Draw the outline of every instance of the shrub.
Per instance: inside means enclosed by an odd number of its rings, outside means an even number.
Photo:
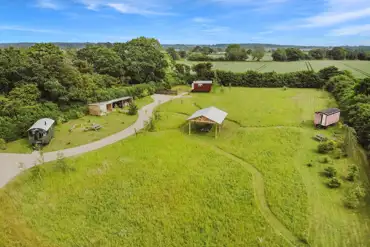
[[[313,165],[314,164],[310,163],[305,164],[308,166],[306,167],[313,167]]]
[[[319,159],[319,162],[325,164],[327,164],[331,162],[331,159],[328,157],[321,157],[323,158]]]
[[[31,168],[31,173],[32,177],[34,180],[37,179],[42,179],[44,175],[46,172],[45,168],[41,165],[37,165]]]
[[[332,178],[336,176],[337,174],[337,170],[333,167],[331,166],[324,169],[324,175],[327,177]]]
[[[156,130],[156,125],[155,120],[152,116],[146,123],[146,125],[145,129],[150,132],[155,132]]]
[[[357,185],[347,190],[346,193],[344,200],[344,203],[347,208],[353,209],[358,208],[361,203],[361,201],[366,195],[366,193],[364,189],[361,185]]]
[[[128,115],[136,115],[138,112],[138,108],[136,104],[132,102],[132,103],[129,104]]]
[[[318,147],[318,152],[322,154],[326,154],[334,150],[336,146],[336,145],[335,141],[331,140],[330,141],[324,142],[319,144]]]
[[[347,176],[347,180],[350,181],[354,182],[358,177],[359,175],[359,169],[357,165],[351,165],[349,168],[349,172]]]
[[[332,178],[328,181],[327,186],[330,188],[339,188],[341,185],[341,183],[338,178],[334,177]]]
[[[0,138],[0,149],[2,150],[6,150],[7,146],[6,148],[6,143],[4,139]]]
[[[343,155],[343,153],[341,149],[340,148],[336,148],[335,150],[334,148],[333,155],[334,159],[341,159]]]
[[[57,154],[57,160],[54,164],[54,167],[53,165],[54,170],[59,172],[66,173],[71,171],[75,171],[75,168],[72,167],[68,165],[66,160],[65,159],[63,154],[59,152]]]

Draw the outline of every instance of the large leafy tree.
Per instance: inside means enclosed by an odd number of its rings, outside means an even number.
[[[206,63],[200,63],[193,66],[192,65],[192,69],[195,73],[196,72],[198,78],[201,79],[211,79],[206,76],[212,71],[212,67],[213,67],[212,63],[208,62]]]
[[[124,62],[125,70],[125,75],[129,77],[132,84],[145,83],[152,81],[162,81],[165,77],[165,73],[166,69],[169,65],[165,58],[162,48],[159,42],[156,39],[141,37],[140,38],[134,39],[126,43],[115,44],[114,49],[119,55]]]
[[[326,52],[324,49],[313,49],[309,51],[309,55],[314,59],[319,60],[321,60],[325,58]]]
[[[180,58],[179,53],[173,48],[171,47],[167,49],[167,53],[171,56],[173,60],[179,60]]]
[[[277,50],[273,51],[272,56],[273,60],[276,61],[285,61],[287,60],[287,56],[285,50],[285,49],[278,48]]]
[[[257,47],[252,51],[251,56],[252,54],[252,59],[255,60],[259,61],[263,58],[265,54],[265,50],[264,47],[260,46],[261,47]]]
[[[296,48],[287,48],[286,51],[287,60],[290,61],[297,61],[305,58],[304,54],[300,49]]]
[[[226,60],[233,61],[243,61],[249,58],[248,57],[247,51],[238,44],[230,44],[226,49]]]
[[[344,48],[340,47],[334,47],[333,49],[328,51],[328,54],[329,58],[336,60],[344,60],[346,57],[347,52]]]
[[[83,63],[83,61],[86,61],[93,66],[95,72],[100,74],[104,74],[119,78],[124,75],[124,66],[123,61],[119,55],[112,49],[105,47],[107,46],[95,45],[90,45],[82,49],[77,52],[77,58],[80,60],[75,62],[76,64],[80,65],[80,69],[88,71],[89,67],[88,65]]]
[[[8,93],[17,85],[26,83],[34,77],[30,60],[25,52],[22,50],[11,47],[4,49],[0,49],[0,93]]]

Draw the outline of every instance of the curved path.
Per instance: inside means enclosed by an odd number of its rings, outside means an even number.
[[[157,94],[153,95],[154,102],[141,108],[138,112],[138,118],[134,124],[122,131],[92,143],[68,149],[52,152],[44,153],[42,161],[47,162],[56,160],[58,153],[62,153],[66,157],[70,157],[82,154],[99,149],[124,139],[135,134],[135,132],[144,128],[146,122],[151,117],[155,107],[176,98],[180,98],[187,93],[183,93],[183,94],[176,96],[159,95]],[[39,152],[34,152],[31,154],[22,154],[4,153],[0,153],[0,188],[4,186],[21,172],[25,169],[28,169],[40,163],[40,159],[41,157]]]
[[[243,159],[216,146],[211,146],[215,151],[229,158],[234,161],[238,162],[240,164],[252,175],[253,179],[253,185],[255,197],[258,206],[262,214],[266,220],[273,227],[277,233],[285,239],[293,246],[305,246],[285,225],[281,223],[270,209],[267,203],[265,195],[264,179],[262,174],[252,165],[243,160]]]

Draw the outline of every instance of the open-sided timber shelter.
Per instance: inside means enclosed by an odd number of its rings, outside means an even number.
[[[191,127],[192,123],[206,124],[210,124],[215,126],[215,136],[217,139],[217,134],[221,129],[223,123],[228,113],[225,112],[215,107],[210,107],[208,108],[202,109],[197,111],[191,116],[187,119],[189,123],[189,136],[191,133]]]
[[[49,144],[54,135],[54,125],[55,121],[53,119],[45,118],[44,118],[39,120],[31,126],[28,130],[28,135],[30,144],[35,145],[42,145]]]
[[[328,109],[327,109],[315,112],[314,122],[315,126],[318,126],[327,127],[336,123],[340,120],[340,110],[336,108],[330,108]]]
[[[131,97],[121,97],[123,98],[119,98],[108,101],[103,102],[93,103],[88,105],[90,115],[101,116],[105,115],[113,111],[113,109],[117,107],[122,108],[127,105],[131,103],[133,100],[133,98]]]

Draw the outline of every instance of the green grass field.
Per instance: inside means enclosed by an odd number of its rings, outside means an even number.
[[[270,72],[274,71],[280,73],[292,72],[304,70],[308,70],[306,62],[311,64],[313,70],[317,71],[323,68],[330,66],[335,66],[342,70],[348,70],[352,72],[355,77],[361,78],[370,77],[370,61],[354,61],[348,60],[344,61],[324,60],[312,60],[310,61],[284,62],[275,62],[271,61],[263,62],[265,61],[257,62],[213,62],[214,68],[227,71],[238,72],[244,72],[248,70],[255,70],[261,72]],[[197,64],[199,62],[182,61],[178,61],[189,65]]]
[[[229,88],[208,94],[192,94],[190,98],[178,99],[160,106],[157,110],[160,118],[156,123],[157,132],[145,132],[100,150],[67,160],[67,164],[77,170],[65,174],[55,170],[55,163],[45,164],[41,180],[33,169],[24,173],[0,191],[0,223],[0,246],[209,246],[306,246],[301,240],[308,242],[310,246],[369,246],[370,217],[364,206],[355,211],[345,208],[342,201],[344,192],[351,183],[343,181],[343,186],[335,190],[326,187],[326,179],[319,175],[326,166],[318,161],[321,157],[316,151],[318,143],[310,138],[319,132],[331,138],[333,133],[342,131],[337,127],[323,130],[315,130],[312,125],[313,111],[336,105],[328,94],[322,90],[299,89],[271,89]],[[215,140],[213,132],[187,134],[186,118],[200,107],[216,106],[229,113],[219,137]],[[350,159],[333,160],[341,178],[345,177]],[[362,182],[368,186],[367,177],[362,175]],[[306,163],[312,163],[314,167],[307,167]]]
[[[51,143],[43,148],[43,152],[55,151],[78,146],[102,139],[103,138],[123,130],[135,122],[138,116],[131,116],[124,113],[114,112],[105,116],[92,116],[88,115],[75,120],[71,120],[66,123],[60,124],[55,127],[55,136],[52,140]],[[23,139],[8,143],[7,144],[7,150],[0,150],[0,152],[15,153],[31,153],[32,149],[27,139]],[[140,108],[154,101],[149,95],[148,97],[142,98],[135,101],[139,108]],[[83,127],[88,126],[94,123],[100,124],[103,128],[98,131],[91,131],[85,132]],[[71,132],[69,131],[73,126],[77,127]]]

